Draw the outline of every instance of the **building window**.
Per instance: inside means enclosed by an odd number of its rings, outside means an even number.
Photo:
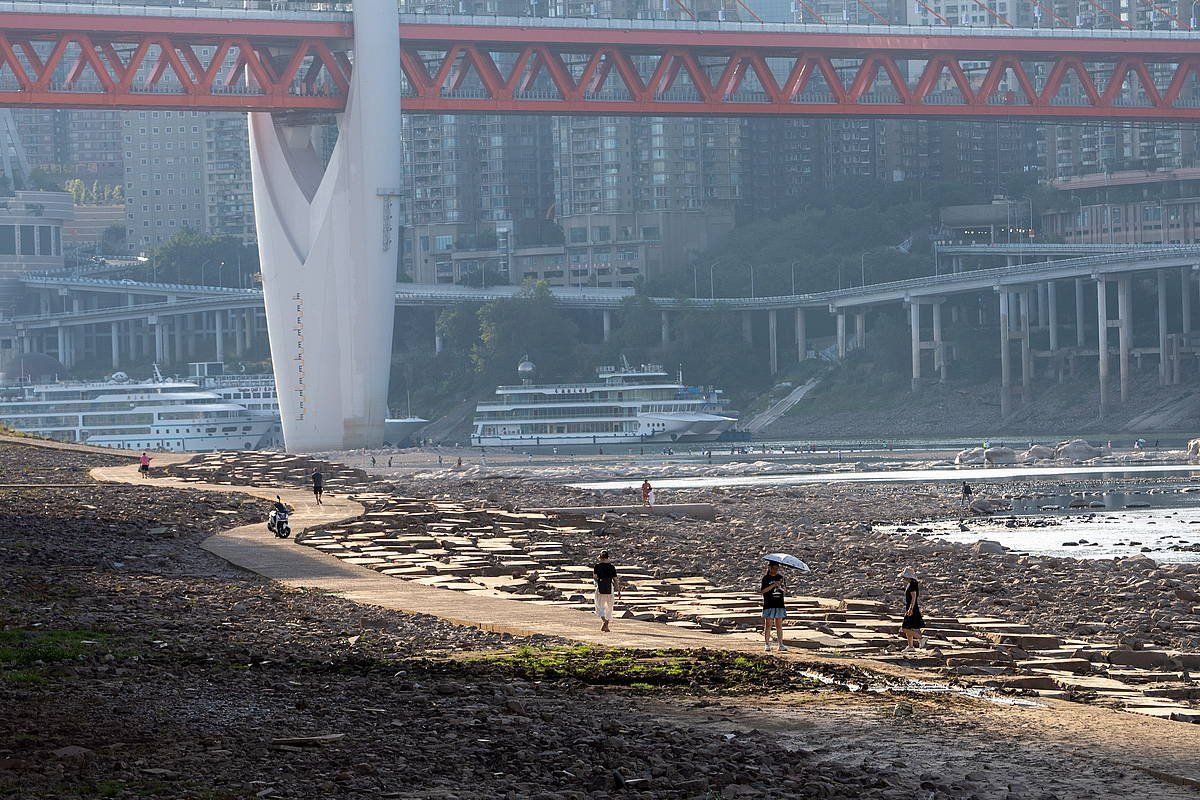
[[[570,227],[569,239],[571,243],[587,243],[587,228],[582,226],[578,227]]]

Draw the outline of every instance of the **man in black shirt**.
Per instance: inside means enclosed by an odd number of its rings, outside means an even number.
[[[311,479],[315,498],[318,505],[322,504],[323,484],[323,475],[318,467],[312,474]]]
[[[614,609],[614,590],[616,598],[620,598],[620,584],[615,567],[610,561],[610,555],[608,551],[603,551],[599,557],[599,562],[594,565],[593,570],[596,589],[595,596],[595,612],[602,620],[602,632],[608,632]]]

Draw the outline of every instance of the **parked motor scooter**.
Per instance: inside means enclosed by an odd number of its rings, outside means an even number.
[[[290,514],[286,506],[277,498],[275,506],[271,511],[268,517],[267,524],[268,531],[273,533],[278,538],[288,538],[291,532],[289,518]]]

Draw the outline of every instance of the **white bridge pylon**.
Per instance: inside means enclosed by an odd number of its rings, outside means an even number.
[[[345,111],[337,116],[338,139],[327,168],[322,168],[316,124],[289,126],[269,113],[250,113],[250,144],[254,205],[264,288],[264,304],[286,449],[293,453],[377,446],[383,437],[392,346],[394,290],[399,249],[397,189],[401,181],[400,121],[401,73],[395,0],[356,0],[354,7],[354,68]]]

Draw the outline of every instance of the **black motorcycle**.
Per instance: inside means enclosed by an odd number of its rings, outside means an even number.
[[[288,538],[291,534],[289,519],[289,513],[276,508],[270,512],[267,522],[267,527],[268,531],[273,533],[278,538]]]

